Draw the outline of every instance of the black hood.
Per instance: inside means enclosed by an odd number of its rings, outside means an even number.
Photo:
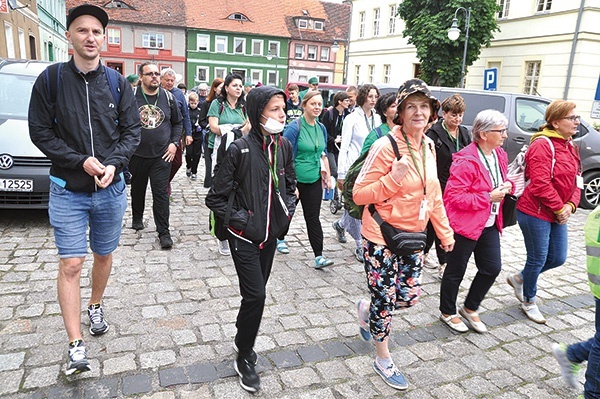
[[[282,95],[285,102],[287,98],[284,91],[278,88],[269,86],[261,86],[252,89],[247,95],[246,100],[246,107],[248,118],[252,127],[252,131],[258,134],[262,137],[260,126],[261,121],[260,118],[262,112],[267,104],[274,95]]]

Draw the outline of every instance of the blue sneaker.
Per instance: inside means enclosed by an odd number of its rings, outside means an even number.
[[[329,259],[327,259],[323,256],[317,256],[315,259],[315,269],[320,269],[324,267],[330,266],[334,264],[334,261]]]
[[[372,336],[370,332],[368,316],[369,310],[368,311],[369,306],[369,302],[365,299],[361,299],[356,303],[358,315],[359,333],[360,339],[366,342],[371,340]]]
[[[373,367],[375,371],[379,374],[386,384],[393,388],[400,390],[405,390],[408,388],[408,384],[405,378],[401,372],[397,368],[394,363],[385,369],[382,368],[377,361],[376,358],[373,363]]]

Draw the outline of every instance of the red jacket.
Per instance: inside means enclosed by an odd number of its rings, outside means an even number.
[[[490,193],[493,189],[493,184],[488,171],[480,159],[476,143],[472,143],[454,155],[449,176],[444,193],[444,203],[449,221],[454,232],[471,240],[478,240],[484,229],[491,212]],[[505,182],[508,166],[508,158],[506,152],[501,148],[496,148],[495,151],[503,180]],[[499,212],[496,219],[496,225],[499,231],[502,232],[503,224],[502,212]]]
[[[517,203],[517,209],[522,212],[549,222],[556,222],[555,212],[559,212],[567,202],[571,202],[576,208],[579,203],[581,193],[576,184],[576,176],[580,174],[580,160],[578,150],[570,139],[566,140],[554,130],[544,129],[543,131],[533,136],[532,141],[526,153],[525,158],[526,165],[525,174],[529,182]],[[555,150],[555,163],[552,179],[551,176],[552,152],[547,140],[535,140],[541,135],[547,136],[553,143]]]

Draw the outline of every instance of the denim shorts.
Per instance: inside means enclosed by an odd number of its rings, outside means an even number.
[[[90,247],[93,253],[103,256],[112,253],[117,247],[120,239],[123,218],[127,205],[126,185],[123,179],[120,181],[112,184],[107,188],[91,193],[69,191],[52,181],[50,183],[49,214],[50,222],[54,229],[55,242],[58,249],[58,253],[61,258],[85,257],[87,253],[87,239],[86,234],[89,224],[89,237]]]

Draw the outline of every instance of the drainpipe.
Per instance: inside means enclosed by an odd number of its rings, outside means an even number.
[[[352,22],[353,4],[353,0],[345,0],[341,3],[350,5],[350,16],[347,35],[347,39],[345,45],[344,61],[343,74],[343,84],[347,84],[348,71],[349,63],[349,54],[351,30]]]
[[[565,86],[563,97],[563,101],[568,99],[568,95],[571,77],[576,49],[581,22],[584,6],[585,0],[581,0],[580,6],[577,19],[575,31],[574,33],[572,47],[570,55]]]

